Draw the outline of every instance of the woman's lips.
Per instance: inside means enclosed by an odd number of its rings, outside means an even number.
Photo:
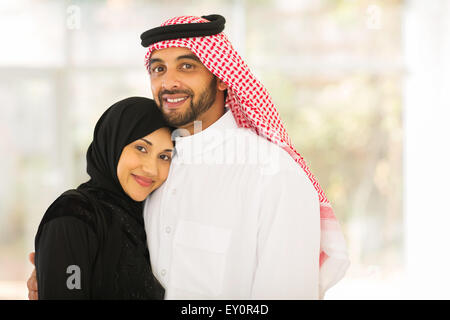
[[[144,187],[149,187],[153,182],[153,180],[149,178],[144,177],[132,174],[137,183]]]

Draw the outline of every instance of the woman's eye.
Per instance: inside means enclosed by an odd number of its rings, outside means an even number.
[[[171,159],[169,156],[165,155],[161,155],[160,158],[165,161],[170,161]]]
[[[136,146],[136,149],[143,153],[146,153],[147,151],[145,147],[141,146],[137,145],[139,146]]]

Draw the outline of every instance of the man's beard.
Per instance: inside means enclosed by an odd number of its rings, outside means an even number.
[[[165,90],[159,92],[158,96],[160,107],[164,117],[168,124],[174,127],[181,127],[193,122],[202,114],[211,108],[216,98],[217,77],[214,77],[209,84],[209,86],[200,94],[197,102],[194,102],[194,93],[190,90],[171,90],[173,91]],[[180,112],[170,112],[166,113],[163,107],[163,102],[162,95],[167,94],[178,94],[183,93],[188,95],[191,98],[190,105],[184,113]]]

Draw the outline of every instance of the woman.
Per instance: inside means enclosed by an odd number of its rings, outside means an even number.
[[[131,97],[116,103],[103,114],[96,125],[93,140],[87,152],[87,171],[90,177],[89,181],[80,185],[77,189],[67,191],[57,198],[47,210],[39,226],[35,241],[35,260],[39,299],[163,299],[164,290],[152,273],[146,241],[142,212],[144,199],[167,179],[173,147],[171,136],[172,128],[167,125],[153,100],[140,97]]]

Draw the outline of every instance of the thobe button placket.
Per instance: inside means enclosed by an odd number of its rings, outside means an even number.
[[[176,195],[176,189],[174,189],[176,188],[172,189],[171,193],[172,195]]]
[[[164,269],[161,270],[161,275],[164,276],[166,275],[166,270]]]
[[[172,233],[171,232],[171,228],[172,227],[168,226],[165,228],[165,232],[168,234]]]

